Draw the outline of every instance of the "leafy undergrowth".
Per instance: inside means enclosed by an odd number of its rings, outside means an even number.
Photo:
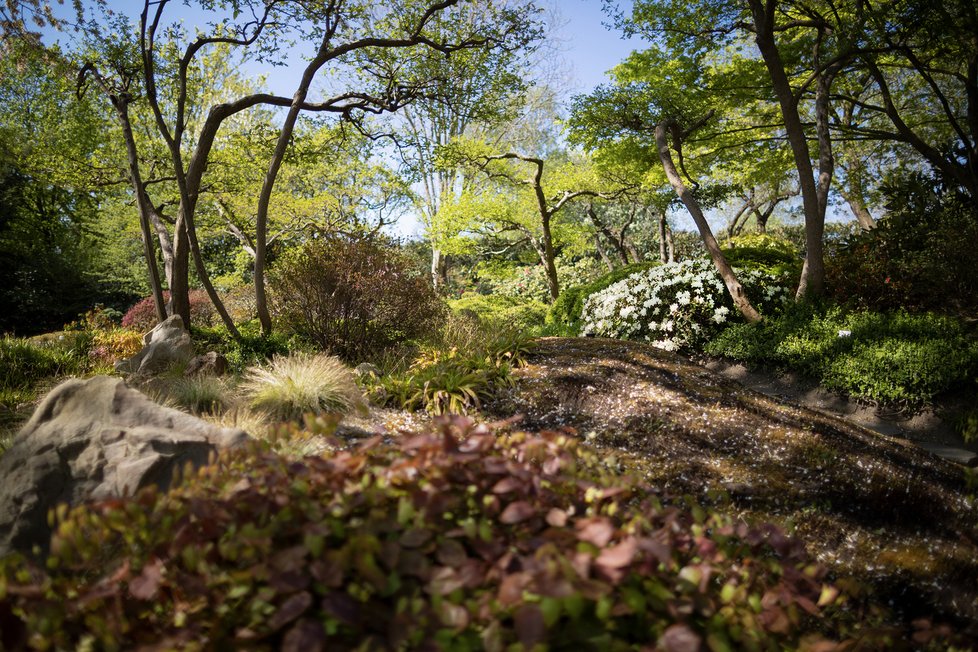
[[[525,368],[515,371],[516,387],[491,408],[495,414],[524,414],[527,429],[572,426],[624,468],[641,474],[649,484],[673,494],[694,494],[707,503],[713,495],[731,511],[751,522],[776,522],[806,543],[807,550],[839,576],[858,579],[866,600],[893,604],[904,622],[933,615],[951,620],[972,636],[978,635],[978,510],[961,468],[902,443],[818,413],[786,405],[743,388],[677,356],[640,344],[614,340],[553,338],[539,341]]]
[[[351,451],[291,460],[257,447],[231,452],[165,497],[146,489],[133,499],[102,502],[63,515],[44,570],[17,556],[0,562],[0,630],[5,647],[113,649],[152,645],[156,649],[387,649],[502,650],[545,644],[556,649],[617,650],[643,645],[670,650],[837,649],[830,637],[844,637],[875,649],[898,639],[900,633],[868,625],[882,616],[833,586],[800,544],[769,524],[750,526],[689,502],[664,505],[653,488],[608,466],[601,455],[562,432],[505,434],[457,417],[389,446],[370,441]]]

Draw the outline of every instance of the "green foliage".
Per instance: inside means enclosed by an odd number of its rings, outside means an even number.
[[[469,311],[475,314],[481,321],[504,324],[520,330],[533,332],[540,329],[545,319],[548,308],[546,304],[535,300],[522,300],[514,297],[494,294],[486,295],[471,292],[463,294],[460,298],[447,301],[449,307],[453,312],[458,313]]]
[[[592,294],[603,290],[609,286],[635,273],[655,267],[658,263],[652,262],[641,262],[623,266],[607,273],[590,283],[565,288],[558,299],[551,306],[546,317],[547,328],[555,334],[575,335],[579,334],[581,325],[581,317],[585,300]]]
[[[308,340],[320,348],[352,361],[367,359],[401,342],[420,337],[431,331],[443,313],[444,307],[425,276],[412,273],[408,260],[397,250],[374,239],[327,236],[309,242],[295,257],[278,265],[272,277],[273,307],[277,318],[287,330]]]
[[[166,397],[176,405],[187,410],[196,415],[215,414],[223,410],[229,403],[229,389],[221,379],[213,376],[204,375],[188,378],[180,378],[166,387]]]
[[[525,301],[530,300],[549,304],[551,300],[545,268],[540,264],[522,265],[491,260],[480,263],[477,267],[480,291],[489,294],[516,298]],[[555,262],[561,293],[567,288],[587,283],[599,275],[593,258],[585,257],[573,261],[563,257],[556,257]]]
[[[771,365],[801,372],[819,381],[823,386],[877,403],[915,408],[975,377],[978,372],[978,341],[955,319],[934,314],[884,313],[861,310],[847,312],[837,307],[826,309],[802,304],[757,325],[741,324],[733,325],[706,345],[706,352],[750,363]],[[840,336],[840,331],[850,331],[850,336]]]
[[[253,321],[239,325],[240,340],[235,340],[223,325],[211,327],[191,327],[192,339],[198,351],[216,351],[225,356],[232,371],[241,372],[247,367],[263,363],[277,355],[286,355],[291,351],[300,349],[300,344],[280,333],[274,333],[268,337],[264,336],[257,321]]]
[[[796,283],[800,274],[802,258],[798,249],[790,241],[767,234],[746,234],[731,238],[725,242],[721,249],[728,263],[734,268],[758,270],[776,276],[785,277]]]
[[[457,418],[392,445],[371,443],[350,452],[292,460],[261,450],[235,450],[164,497],[150,487],[129,501],[110,501],[62,512],[45,569],[14,556],[0,562],[0,602],[5,639],[16,641],[29,632],[31,645],[44,648],[133,648],[149,645],[285,649],[627,649],[709,644],[712,649],[790,649],[817,644],[826,614],[844,600],[800,544],[769,524],[751,527],[694,504],[663,507],[654,489],[605,465],[602,456],[562,433],[504,435]]]
[[[525,358],[531,347],[530,337],[525,331],[494,321],[485,322],[462,315],[453,315],[446,323],[435,343],[424,346],[405,371],[370,380],[371,398],[376,402],[411,410],[423,409],[432,414],[464,414],[480,405],[482,399],[501,389],[512,385],[512,368],[525,364]]]
[[[83,368],[88,341],[86,335],[66,333],[63,338],[49,343],[36,344],[28,340],[4,336],[0,341],[0,368],[3,372],[0,376],[0,389],[9,390],[28,388],[39,381],[50,377],[80,372]]]
[[[352,373],[338,358],[324,355],[295,354],[290,356],[275,356],[267,366],[251,367],[244,373],[240,389],[249,399],[252,407],[279,418],[297,420],[308,414],[338,413],[345,414],[362,407],[363,397],[355,381]]]
[[[837,299],[880,310],[899,308],[937,311],[951,314],[978,315],[978,266],[974,261],[974,243],[978,241],[978,206],[971,200],[948,193],[937,193],[926,179],[903,179],[904,187],[890,189],[889,212],[872,230],[858,234],[849,239],[834,257],[829,259],[827,269],[832,289]]]

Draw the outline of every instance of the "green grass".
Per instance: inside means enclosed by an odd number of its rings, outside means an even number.
[[[363,397],[350,370],[336,356],[296,354],[288,357],[276,356],[268,365],[248,368],[243,377],[240,390],[248,397],[253,408],[287,420],[302,418],[305,414],[348,413],[363,406]]]
[[[912,314],[902,311],[883,313],[864,310],[847,311],[838,307],[797,306],[758,325],[734,324],[705,346],[707,353],[750,363],[797,371],[814,378],[825,387],[882,405],[917,408],[946,392],[965,386],[978,375],[978,338],[955,318],[933,314]],[[849,336],[840,336],[840,331],[849,331]]]

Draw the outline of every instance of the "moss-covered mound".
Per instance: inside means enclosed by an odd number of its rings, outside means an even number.
[[[934,614],[954,621],[965,631],[978,634],[978,511],[963,468],[934,457],[901,440],[891,439],[824,415],[782,403],[739,386],[677,356],[645,345],[614,340],[549,338],[540,341],[523,369],[516,371],[517,387],[491,408],[499,414],[523,413],[527,429],[570,426],[650,483],[668,492],[726,496],[731,510],[749,520],[778,522],[804,541],[809,551],[841,577],[853,577],[882,605],[892,601],[906,622]]]

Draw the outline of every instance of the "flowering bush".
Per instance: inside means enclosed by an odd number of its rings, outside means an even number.
[[[734,315],[733,306],[722,280],[709,260],[696,260],[667,264],[636,273],[592,295],[584,303],[581,335],[647,340],[659,348],[670,350],[697,346],[719,330],[722,324]],[[790,295],[781,277],[758,270],[738,270],[738,277],[755,307],[762,311],[769,310],[785,302]]]
[[[122,327],[144,332],[152,329],[158,324],[153,297],[149,296],[141,300],[132,306],[122,318]],[[216,313],[205,291],[201,290],[190,290],[190,306],[191,318],[195,325],[212,326]],[[170,291],[163,291],[164,300],[170,302]]]

